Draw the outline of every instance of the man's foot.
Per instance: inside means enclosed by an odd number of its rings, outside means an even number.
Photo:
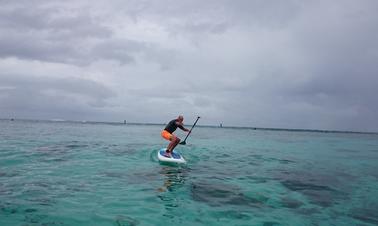
[[[165,157],[170,158],[171,158],[171,154],[167,149],[166,152],[164,154]]]

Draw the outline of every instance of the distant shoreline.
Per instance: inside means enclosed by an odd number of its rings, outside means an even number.
[[[298,129],[276,128],[256,127],[226,126],[222,126],[222,127],[214,125],[197,125],[197,127],[209,128],[230,129],[244,129],[249,130],[278,131],[301,132],[327,133],[332,133],[355,134],[367,134],[378,135],[378,132],[370,132],[352,131],[332,130],[310,129]],[[4,118],[0,118],[0,121],[19,121],[40,122],[63,123],[71,123],[92,124],[96,124],[119,125],[136,125],[159,126],[164,126],[164,123],[154,123],[148,122],[144,123],[138,122],[130,122],[124,123],[124,121],[117,122],[97,121],[77,121],[73,120],[53,119],[49,120],[35,119],[25,119],[7,118],[9,119]],[[191,126],[190,123],[186,125]]]

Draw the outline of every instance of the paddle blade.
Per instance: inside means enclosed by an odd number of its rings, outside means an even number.
[[[186,145],[186,141],[183,141],[178,144],[185,145]]]

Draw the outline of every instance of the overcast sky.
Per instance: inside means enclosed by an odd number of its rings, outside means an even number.
[[[149,0],[67,0],[63,1],[21,0],[0,0],[0,118],[17,118],[120,121],[164,123],[182,113],[186,123],[191,124],[197,115],[203,116],[200,123],[216,125],[291,128],[372,131],[378,131],[378,0],[284,0]]]

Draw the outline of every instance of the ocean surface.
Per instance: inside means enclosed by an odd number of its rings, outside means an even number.
[[[321,225],[378,225],[378,134],[330,133],[295,131],[279,131],[227,128],[195,127],[185,146],[181,145],[175,149],[184,156],[188,163],[181,166],[160,164],[157,160],[157,151],[168,143],[160,137],[161,125],[131,125],[96,123],[0,120],[0,226],[31,225],[56,226],[75,225],[217,225],[258,225],[267,226],[286,225],[290,226]],[[179,137],[185,137],[184,133],[177,131]]]

